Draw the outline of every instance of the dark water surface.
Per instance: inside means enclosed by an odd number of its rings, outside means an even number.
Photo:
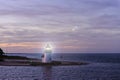
[[[83,61],[91,63],[89,65],[71,66],[60,66],[42,67],[37,67],[15,66],[0,66],[0,80],[120,80],[120,54],[53,54],[53,59],[56,60],[62,60],[79,61]],[[41,54],[25,54],[21,53],[23,54],[8,54],[11,55],[17,55],[30,57],[35,58],[40,58]]]

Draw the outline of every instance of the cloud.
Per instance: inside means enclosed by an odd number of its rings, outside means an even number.
[[[0,9],[0,15],[18,15],[27,17],[31,17],[39,15],[50,15],[64,13],[69,13],[69,9],[68,11],[67,8],[60,6],[48,4],[42,4],[37,0],[33,0],[35,1],[31,0],[29,2],[27,1],[22,1],[24,0],[19,1],[7,0],[7,2],[2,0],[0,2],[1,2]]]
[[[15,51],[23,49],[22,47],[26,47],[25,48],[29,47],[29,45],[33,46],[30,51],[35,49],[36,48],[38,49],[39,44],[36,43],[53,42],[57,45],[59,45],[58,48],[62,50],[63,48],[63,52],[68,52],[72,51],[77,52],[98,52],[110,52],[109,49],[112,52],[119,52],[118,48],[120,44],[119,45],[120,36],[119,38],[120,32],[120,22],[119,24],[120,18],[120,13],[119,15],[120,9],[119,11],[120,5],[120,1],[118,0],[112,1],[114,0],[68,0],[70,1],[64,0],[52,0],[54,1],[45,0],[39,1],[41,0],[29,0],[29,2],[26,0],[19,0],[21,1],[15,0],[0,0],[0,31],[1,41],[0,39],[1,46],[5,47],[12,47],[12,49],[17,48]],[[9,46],[5,44],[10,44],[11,42],[12,46]],[[106,47],[108,46],[112,46],[113,44],[113,47]],[[33,45],[36,44],[35,46]]]

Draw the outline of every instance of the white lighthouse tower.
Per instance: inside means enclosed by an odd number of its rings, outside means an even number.
[[[50,63],[52,60],[51,56],[52,50],[52,48],[51,47],[48,43],[44,49],[44,51],[42,57],[42,62],[45,63]]]

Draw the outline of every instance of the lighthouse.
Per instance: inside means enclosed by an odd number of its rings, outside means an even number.
[[[44,51],[42,57],[42,62],[45,63],[51,63],[52,59],[51,57],[52,49],[50,45],[48,44],[47,44],[44,49]]]

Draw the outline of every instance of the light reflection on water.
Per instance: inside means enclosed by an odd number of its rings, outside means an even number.
[[[42,79],[45,80],[52,80],[52,66],[43,66],[42,69],[42,74],[43,72]]]
[[[119,77],[120,71],[120,64],[112,64],[102,63],[98,64],[94,63],[96,64],[83,65],[79,66],[54,66],[50,67],[49,65],[48,67],[42,66],[44,67],[37,66],[33,67],[35,66],[0,66],[0,80],[120,80],[120,75]]]

